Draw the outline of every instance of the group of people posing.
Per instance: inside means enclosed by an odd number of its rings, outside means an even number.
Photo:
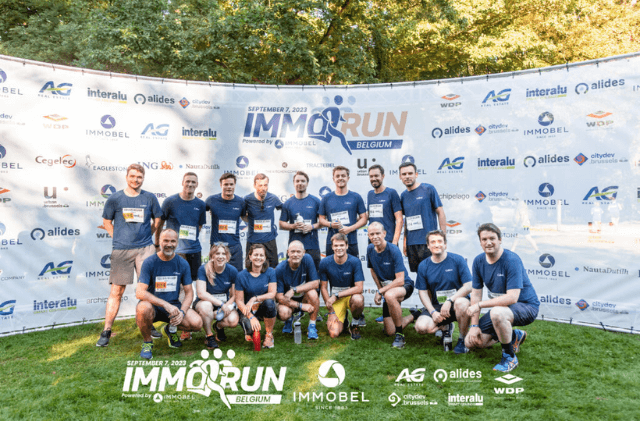
[[[363,289],[364,274],[359,254],[356,230],[368,224],[367,266],[376,285],[375,304],[382,305],[384,332],[393,338],[392,348],[405,347],[404,329],[414,321],[416,333],[439,335],[445,348],[461,355],[476,347],[488,347],[500,341],[503,359],[493,369],[508,372],[518,366],[517,354],[528,333],[512,327],[530,325],[538,314],[539,300],[518,255],[501,247],[501,229],[489,222],[478,227],[478,235],[483,252],[473,260],[473,276],[462,256],[447,251],[445,212],[436,190],[431,184],[417,182],[417,167],[408,161],[399,166],[399,176],[406,189],[401,195],[384,184],[384,168],[378,164],[368,168],[372,189],[368,194],[366,207],[361,195],[348,189],[349,169],[338,165],[333,170],[334,190],[320,199],[307,192],[309,176],[300,170],[293,177],[295,192],[285,203],[268,191],[269,179],[264,173],[254,176],[254,192],[244,197],[235,195],[236,176],[227,172],[220,177],[221,192],[202,201],[194,195],[199,177],[190,171],[183,176],[181,192],[166,199],[161,208],[155,195],[141,189],[145,175],[143,166],[131,164],[126,173],[127,187],[108,198],[103,213],[104,227],[113,238],[110,278],[111,290],[106,308],[105,325],[96,346],[107,347],[124,290],[138,275],[136,321],[143,338],[141,358],[152,359],[153,340],[166,335],[170,347],[178,348],[191,332],[205,331],[205,346],[211,350],[226,340],[225,328],[243,327],[245,338],[260,347],[261,320],[264,324],[264,348],[273,348],[276,317],[284,322],[283,333],[292,333],[303,315],[308,313],[307,339],[318,340],[320,294],[326,307],[327,334],[334,339],[345,332],[354,340],[361,339],[361,328],[365,326]],[[208,210],[211,215],[211,245],[208,262],[203,265],[199,237]],[[278,264],[277,228],[289,231],[287,258]],[[403,316],[402,302],[412,295],[416,288],[424,308]],[[249,225],[244,264],[239,235],[241,219]],[[321,258],[318,229],[328,228],[325,258]],[[408,274],[399,245],[407,257],[410,271],[417,274],[415,283]],[[457,344],[451,347],[455,321],[460,328]],[[153,325],[157,322],[165,323],[158,332]],[[488,299],[483,300],[483,287],[487,287]],[[277,226],[275,210],[281,210]],[[404,227],[403,244],[398,244]],[[481,316],[481,308],[490,309]]]

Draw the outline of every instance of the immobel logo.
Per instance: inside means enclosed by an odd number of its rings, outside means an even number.
[[[297,392],[293,391],[293,401],[296,402],[314,402],[318,401],[323,402],[348,402],[352,403],[363,402],[370,402],[365,397],[365,392],[349,392],[345,391],[335,392],[331,391],[326,393],[322,390],[320,393],[312,392]],[[318,373],[318,379],[323,386],[332,389],[342,384],[346,376],[345,368],[337,360],[328,360],[321,363]]]

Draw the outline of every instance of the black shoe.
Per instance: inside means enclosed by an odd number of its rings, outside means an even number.
[[[352,324],[350,329],[351,339],[353,340],[357,340],[361,339],[361,335],[359,329],[359,325],[353,324]]]
[[[101,347],[106,347],[108,346],[111,334],[111,330],[103,330],[105,331],[101,332],[100,337],[96,344],[96,346]]]
[[[355,322],[357,322],[359,327],[366,327],[366,320],[364,314],[361,315],[361,316],[356,319],[355,318]]]
[[[209,349],[213,349],[218,348],[218,343],[217,343],[214,335],[212,335],[206,337],[204,342],[208,350]]]
[[[347,313],[343,322],[343,328],[341,334],[341,335],[344,334],[348,333],[349,329],[348,322],[348,313]]]
[[[323,322],[324,320],[320,313],[317,314],[316,322]]]
[[[177,331],[175,333],[171,333],[169,330],[169,324],[166,324],[166,325],[163,330],[166,335],[167,335],[168,339],[168,345],[172,348],[178,348],[182,346],[182,343],[180,339],[180,336]]]
[[[162,333],[156,330],[154,326],[152,324],[151,331],[151,336],[153,340],[159,339],[162,338]]]
[[[400,333],[396,333],[394,342],[392,343],[392,347],[394,348],[401,349],[405,347],[405,339],[404,335]]]
[[[224,331],[224,328],[218,328],[217,323],[214,323],[213,328],[214,326],[215,332],[215,336],[217,341],[222,342],[226,341],[227,337]]]
[[[253,329],[251,326],[250,320],[247,318],[243,316],[240,321],[240,325],[242,326],[244,332],[245,338],[246,341],[251,342],[253,341],[252,334],[253,336]]]
[[[422,310],[416,307],[410,310],[410,314],[413,316],[413,322],[417,321],[417,319],[421,316],[422,312]]]

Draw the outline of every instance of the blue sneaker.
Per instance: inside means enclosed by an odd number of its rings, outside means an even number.
[[[511,371],[517,367],[519,363],[517,357],[514,355],[513,357],[503,352],[501,362],[494,367],[493,370],[502,372],[506,373]]]
[[[375,321],[380,324],[382,324],[384,319],[383,316],[381,316],[377,318],[376,317]]]
[[[142,347],[141,353],[140,354],[141,358],[147,359],[148,360],[152,359],[152,356],[153,342],[143,342]]]
[[[458,340],[456,345],[454,348],[454,353],[456,354],[460,354],[467,353],[470,351],[469,350],[465,345],[464,341],[462,338],[458,338]]]
[[[282,330],[282,333],[289,333],[287,334],[293,333],[293,326],[292,328],[293,321],[293,317],[291,317],[284,322],[284,326]]]
[[[316,325],[309,325],[308,328],[308,339],[313,340],[317,340],[318,338],[318,334]]]
[[[513,349],[515,353],[519,352],[521,344],[522,345],[523,344],[527,337],[527,335],[526,331],[515,329],[514,331],[516,335],[516,339],[514,344],[513,345]]]

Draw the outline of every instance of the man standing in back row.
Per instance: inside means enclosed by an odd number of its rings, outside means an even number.
[[[395,189],[384,186],[384,168],[377,164],[369,167],[369,179],[374,190],[369,191],[367,199],[369,225],[375,222],[381,223],[386,233],[385,241],[398,245],[403,223],[402,208],[399,195]]]
[[[275,269],[278,264],[278,255],[276,239],[278,234],[275,222],[275,209],[280,210],[283,205],[279,198],[275,195],[268,192],[269,182],[269,178],[265,174],[259,173],[254,178],[254,186],[255,192],[247,195],[244,198],[246,206],[245,215],[245,220],[248,225],[248,234],[246,248],[248,251],[253,244],[263,244],[265,247],[267,260],[270,267]]]

